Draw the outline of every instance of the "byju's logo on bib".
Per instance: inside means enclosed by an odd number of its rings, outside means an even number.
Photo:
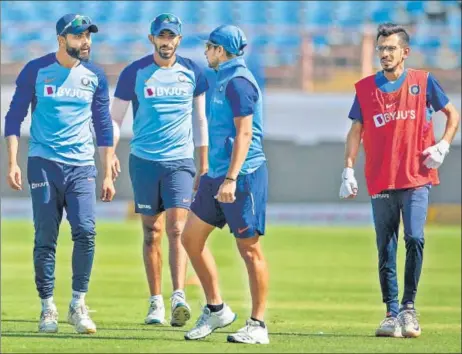
[[[404,111],[397,111],[385,113],[381,113],[373,116],[374,123],[377,128],[383,126],[392,121],[399,120],[405,120],[409,119],[413,120],[416,118],[415,111],[416,110],[408,110]]]
[[[186,88],[174,87],[165,87],[153,86],[149,86],[144,88],[144,97],[147,98],[159,97],[170,96],[184,96],[188,95],[188,91]]]

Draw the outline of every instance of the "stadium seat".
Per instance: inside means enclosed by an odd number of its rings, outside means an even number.
[[[319,53],[324,52],[334,43],[329,27],[335,26],[334,34],[340,32],[344,35],[335,36],[336,43],[347,44],[361,38],[347,35],[351,33],[360,33],[361,26],[368,22],[376,24],[382,22],[412,20],[416,25],[416,31],[411,37],[413,47],[425,56],[432,65],[439,65],[432,60],[432,55],[441,48],[448,48],[460,56],[461,44],[460,33],[461,23],[460,2],[453,0],[448,0],[435,5],[447,13],[447,21],[441,22],[437,28],[426,20],[426,8],[431,5],[425,1],[375,1],[363,2],[357,1],[269,1],[265,2],[253,1],[179,1],[1,1],[1,21],[7,30],[2,30],[1,37],[7,51],[14,46],[27,47],[32,43],[35,51],[37,46],[49,51],[56,47],[56,37],[49,35],[54,33],[54,26],[57,19],[66,13],[78,13],[90,16],[100,26],[100,33],[93,36],[94,46],[104,48],[108,54],[103,55],[102,59],[113,62],[125,62],[144,49],[148,51],[152,49],[146,37],[149,31],[149,23],[160,13],[169,12],[179,16],[183,23],[183,37],[182,48],[193,50],[197,47],[201,48],[202,44],[197,35],[197,30],[206,33],[217,25],[233,23],[242,27],[248,35],[248,39],[253,50],[263,53],[269,53],[268,65],[292,64],[296,61],[301,40],[302,31],[308,30],[313,36],[314,50]],[[25,54],[18,52],[3,56],[14,61]],[[39,31],[44,25],[48,29]],[[109,54],[114,57],[106,58]]]
[[[359,1],[340,1],[335,7],[332,22],[336,25],[350,29],[359,27],[363,24],[365,13],[367,6],[367,2]]]
[[[197,21],[198,24],[203,25],[209,25],[210,27],[214,27],[225,24],[234,24],[234,19],[233,15],[234,11],[234,3],[230,1],[197,1],[200,8],[200,15]]]
[[[261,25],[266,24],[268,19],[267,12],[267,8],[266,4],[255,1],[234,1],[233,3],[235,7],[236,15],[235,22],[239,25],[245,24],[248,25]],[[263,4],[266,6],[261,6]]]
[[[409,0],[411,1],[405,1],[405,8],[409,15],[414,18],[419,16],[425,12],[424,7],[424,1]]]
[[[301,12],[301,23],[304,28],[309,29],[315,29],[324,26],[328,25],[332,20],[332,14],[336,5],[334,1],[309,1],[304,3]]]
[[[269,17],[268,21],[272,24],[281,25],[288,25],[293,26],[298,25],[301,21],[301,1],[270,1],[267,2],[269,10]]]

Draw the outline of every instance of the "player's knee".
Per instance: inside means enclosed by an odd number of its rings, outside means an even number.
[[[242,257],[245,263],[255,263],[261,261],[263,257],[262,256],[259,251],[259,250],[252,247],[253,248],[241,248],[239,249],[241,257]]]
[[[94,243],[94,238],[96,234],[95,230],[95,226],[94,223],[81,223],[72,228],[72,237],[73,241],[77,242]]]
[[[159,223],[155,223],[151,224],[143,224],[144,242],[144,244],[150,247],[160,243],[161,241],[162,233],[161,224]]]
[[[417,233],[406,233],[404,237],[405,244],[409,247],[410,246],[423,246],[424,244],[424,240],[423,233],[419,232],[415,232]]]
[[[196,237],[194,237],[194,234],[185,229],[181,234],[181,242],[184,248],[188,254],[192,254],[201,253],[204,247],[204,245],[199,242],[198,242]]]
[[[182,232],[185,224],[177,221],[175,222],[174,222],[167,224],[167,233],[169,238],[177,239],[181,239]]]

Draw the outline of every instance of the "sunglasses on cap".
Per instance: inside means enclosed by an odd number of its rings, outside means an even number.
[[[92,24],[91,18],[87,16],[77,15],[76,15],[74,19],[67,24],[66,25],[60,33],[59,35],[63,35],[68,28],[73,27],[79,27],[83,25],[90,24]]]
[[[212,47],[214,47],[215,48],[221,46],[212,42],[206,42],[205,45],[206,50],[208,50]]]
[[[154,19],[154,23],[158,26],[155,27],[159,27],[161,23],[171,23],[178,26],[181,33],[181,28],[182,24],[181,20],[177,17],[175,15],[166,13],[167,14],[162,14],[158,16]]]

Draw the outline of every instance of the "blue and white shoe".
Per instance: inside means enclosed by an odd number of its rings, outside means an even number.
[[[256,344],[269,344],[269,340],[268,331],[267,327],[262,327],[259,322],[251,319],[246,320],[246,326],[240,329],[235,333],[228,335],[227,341],[233,343]]]
[[[164,303],[162,299],[158,299],[150,301],[150,304],[147,315],[145,319],[145,324],[155,324],[160,325],[165,323],[165,308]]]
[[[400,322],[399,322],[398,318],[389,316],[387,316],[380,324],[378,328],[376,330],[375,335],[378,337],[402,337],[401,328]]]
[[[228,306],[225,303],[223,309],[217,312],[211,312],[209,308],[205,306],[201,315],[192,329],[185,334],[185,340],[195,340],[203,338],[209,335],[218,328],[222,328],[227,326],[234,322],[237,317]]]
[[[184,292],[180,291],[177,291],[172,294],[171,299],[171,318],[170,325],[176,327],[181,327],[185,325],[187,321],[191,318],[191,310],[190,306],[186,303]]]
[[[88,308],[85,304],[81,304],[77,306],[69,305],[68,318],[68,323],[74,326],[77,333],[84,334],[91,334],[96,333],[96,326],[90,317],[88,312]]]
[[[44,333],[57,333],[58,331],[58,313],[56,307],[53,307],[42,310],[40,317],[40,323],[39,321],[38,331]]]
[[[403,337],[408,338],[418,338],[421,334],[421,328],[418,321],[417,317],[418,315],[416,311],[412,305],[405,305],[401,310],[398,315],[398,319],[400,323]]]

